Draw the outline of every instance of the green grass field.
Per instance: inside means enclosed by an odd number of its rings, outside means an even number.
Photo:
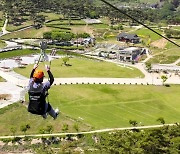
[[[22,24],[18,26],[15,26],[11,24],[8,24],[6,30],[11,32],[24,28],[33,24],[33,21],[29,21],[25,22]]]
[[[21,39],[26,38],[43,38],[43,33],[46,32],[50,31],[53,29],[49,27],[45,27],[45,26],[39,29],[31,28],[21,31],[15,32],[13,32],[11,33],[3,36],[0,38],[4,39],[17,38],[23,38]]]
[[[0,48],[2,48],[6,47],[7,44],[2,40],[0,40]]]
[[[142,3],[147,3],[151,4],[156,3],[159,1],[157,0],[147,0],[149,1],[145,0],[138,0]]]
[[[161,53],[155,56],[148,61],[152,63],[168,64],[172,63],[179,59],[180,57],[180,55],[179,48],[174,46],[173,47],[162,51],[164,52],[162,53]]]
[[[0,19],[0,27],[3,27],[4,21]],[[1,30],[1,29],[0,28],[0,30]]]
[[[46,20],[57,20],[61,17],[63,16],[59,14],[51,13],[42,12],[38,14],[40,15],[44,15]]]
[[[171,49],[176,48],[178,47],[176,46],[170,42],[168,42],[166,46],[167,49]],[[180,39],[171,39],[172,41],[179,45],[180,45]]]
[[[0,59],[9,58],[18,56],[29,55],[34,54],[38,54],[41,52],[39,50],[35,50],[26,49],[22,50],[16,50],[8,52],[1,52],[0,55]]]
[[[0,17],[2,20],[3,16],[3,11],[0,11]]]
[[[137,30],[132,33],[136,33],[139,37],[147,39],[150,35],[151,40],[154,41],[155,41],[161,38],[160,36],[145,28],[144,28]],[[161,34],[162,32],[159,30],[156,29],[154,30]]]
[[[3,79],[0,75],[0,82],[5,82],[7,80]]]
[[[34,133],[38,133],[39,129],[47,126],[48,125],[53,125],[54,129],[54,132],[62,132],[62,125],[66,123],[69,124],[69,131],[74,131],[73,126],[77,121],[80,128],[80,131],[85,130],[87,131],[93,128],[98,129],[121,127],[130,127],[129,120],[135,120],[142,125],[150,125],[161,124],[156,121],[159,117],[163,117],[166,123],[172,123],[179,122],[180,112],[180,102],[179,104],[180,97],[179,93],[180,89],[180,86],[174,85],[170,87],[160,86],[155,86],[115,85],[61,85],[59,86],[54,86],[50,89],[49,94],[50,92],[49,99],[53,107],[59,107],[61,111],[59,118],[54,121],[50,116],[45,122],[41,117],[33,115],[27,112],[26,108],[22,104],[12,105],[12,107],[5,108],[0,110],[0,135],[7,135],[12,134],[9,129],[13,126],[17,127],[17,134],[21,133],[19,129],[21,125],[29,123],[31,128],[26,134]],[[16,125],[13,123],[16,122]]]
[[[53,21],[46,24],[49,25],[47,24],[58,25],[69,25],[69,23],[75,25],[80,25],[78,24],[82,25],[85,25],[86,24],[85,21],[81,20],[69,20],[71,21],[67,20],[55,20],[57,21]]]
[[[63,63],[62,59],[54,60],[52,61],[51,65],[51,69],[53,73],[54,77],[99,77],[118,77],[120,78],[127,77],[131,78],[136,77],[144,77],[144,75],[138,70],[134,68],[125,68],[112,63],[94,60],[82,58],[70,58],[70,59],[67,63],[72,65],[73,66],[68,66],[60,65]],[[25,68],[15,68],[14,70],[18,73],[23,75],[27,77],[29,77],[29,73],[31,72],[33,66],[31,65],[29,65]],[[43,62],[40,67],[42,69],[44,69]]]
[[[11,131],[9,130],[13,127],[17,130],[16,134],[25,134],[20,131],[20,127],[23,125],[29,124],[31,128],[27,132],[26,134],[39,134],[41,128],[41,130],[46,128],[50,125],[53,126],[54,131],[52,132],[62,132],[62,129],[64,124],[68,124],[69,128],[68,131],[71,132],[76,132],[74,128],[73,128],[75,124],[78,125],[79,129],[79,130],[86,131],[91,129],[91,127],[86,124],[85,124],[80,121],[78,121],[72,117],[72,118],[69,117],[63,113],[55,120],[54,121],[52,117],[49,116],[45,121],[41,116],[39,116],[31,114],[28,112],[26,107],[20,103],[18,102],[7,107],[0,109],[0,124],[1,122],[0,129],[0,135],[13,135]]]
[[[54,86],[50,92],[50,100],[56,105],[54,106],[59,106],[62,111],[63,112],[72,117],[77,118],[82,117],[83,121],[90,124],[96,128],[103,128],[122,127],[129,126],[129,120],[136,120],[144,125],[150,125],[157,124],[156,119],[160,117],[163,117],[167,123],[179,122],[180,112],[180,106],[179,101],[180,97],[179,94],[180,86],[172,86],[169,88],[162,86],[139,86],[101,85],[69,85],[67,86]]]

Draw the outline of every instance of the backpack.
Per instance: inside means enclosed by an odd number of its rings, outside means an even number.
[[[41,84],[38,88],[34,88],[33,86],[34,82],[32,82],[28,91],[29,96],[29,100],[28,111],[29,112],[33,114],[42,115],[46,113],[45,109],[46,99],[45,101],[46,96],[43,93],[43,84]]]

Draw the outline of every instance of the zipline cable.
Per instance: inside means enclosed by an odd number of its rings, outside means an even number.
[[[148,29],[152,31],[158,35],[162,37],[170,42],[175,45],[179,47],[180,47],[180,45],[179,45],[168,38],[162,35],[154,30],[143,23],[139,21],[133,17],[127,14],[121,10],[116,7],[105,0],[99,0],[101,1],[113,8],[123,14],[127,16],[132,19],[138,23],[142,25]]]

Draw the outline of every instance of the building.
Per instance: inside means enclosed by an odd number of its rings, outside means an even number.
[[[117,54],[117,59],[119,59],[121,61],[130,61],[128,62],[133,61],[138,61],[138,60],[142,53],[142,49],[137,47],[128,47],[130,48],[120,49]]]
[[[95,44],[95,38],[87,37],[89,38],[79,38],[75,40],[71,41],[75,44],[86,45],[92,44]]]
[[[128,42],[135,43],[139,43],[140,39],[136,34],[132,34],[124,33],[125,32],[121,33],[117,36],[117,41]]]

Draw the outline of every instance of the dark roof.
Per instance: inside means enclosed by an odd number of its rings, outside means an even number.
[[[132,34],[124,33],[125,32],[121,33],[116,37],[121,38],[134,39],[139,39],[139,38],[136,34]]]

